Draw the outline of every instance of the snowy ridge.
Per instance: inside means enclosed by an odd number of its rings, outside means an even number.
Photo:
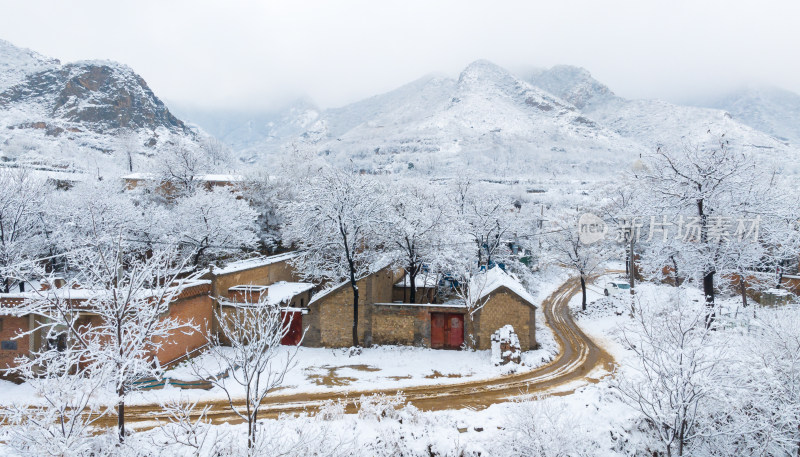
[[[531,82],[580,106],[588,117],[612,129],[622,136],[638,142],[649,152],[661,147],[677,150],[703,143],[712,143],[723,135],[734,148],[767,157],[778,158],[797,157],[797,151],[767,132],[755,129],[739,121],[729,113],[721,110],[677,105],[659,100],[628,100],[617,96],[607,87],[596,80],[585,69],[561,65],[538,73],[530,77]],[[800,119],[800,107],[795,115],[795,120]]]
[[[56,60],[43,57],[31,51],[18,48],[5,41],[0,41],[0,156],[11,165],[47,170],[97,171],[111,166],[113,153],[124,150],[133,150],[139,162],[149,169],[149,160],[164,149],[179,143],[193,144],[204,133],[192,131],[173,115],[139,75],[125,65],[108,61],[81,61],[62,65]]]
[[[753,128],[775,136],[779,141],[791,143],[795,147],[800,146],[800,95],[776,87],[751,85],[708,101],[697,103],[698,105],[725,110],[731,114],[734,119]]]
[[[37,72],[55,68],[61,64],[57,59],[52,59],[41,55],[29,49],[19,48],[4,40],[0,39],[0,92],[24,80],[26,75]]]
[[[539,171],[561,173],[579,163],[585,168],[594,166],[607,167],[627,156],[632,161],[642,150],[641,146],[592,121],[572,105],[531,85],[498,66],[486,61],[477,61],[466,68],[457,79],[426,77],[386,94],[324,113],[302,138],[312,150],[335,161],[350,161],[368,171],[382,173],[424,168],[435,173],[448,173],[466,166],[492,175],[511,176],[529,175]]]

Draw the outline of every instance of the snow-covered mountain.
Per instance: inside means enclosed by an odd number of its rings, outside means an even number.
[[[26,165],[34,164],[41,168],[79,170],[97,166],[99,162],[113,162],[111,156],[123,148],[131,149],[144,158],[156,155],[160,149],[181,141],[195,141],[197,135],[172,114],[141,77],[128,67],[114,62],[100,61],[76,62],[62,65],[58,60],[46,58],[32,51],[18,48],[7,42],[0,40],[0,154],[6,163]]]
[[[706,106],[725,110],[731,114],[736,120],[753,128],[770,134],[782,141],[791,143],[794,147],[800,147],[800,95],[777,87],[751,85],[697,104],[701,106]]]
[[[725,110],[677,105],[659,100],[628,100],[616,95],[606,86],[594,79],[589,72],[581,68],[561,65],[530,75],[529,82],[579,106],[586,116],[625,137],[637,141],[650,151],[657,147],[676,148],[689,147],[723,135],[733,147],[767,156],[780,157],[797,157],[797,151],[767,131],[759,130],[739,121],[738,117]],[[747,112],[750,108],[742,105],[742,111]]]
[[[483,174],[508,178],[548,175],[602,174],[630,166],[640,155],[658,147],[681,148],[703,143],[710,144],[724,136],[731,146],[763,156],[796,159],[798,154],[794,147],[771,134],[740,122],[739,117],[723,110],[676,105],[658,100],[628,100],[619,96],[584,69],[562,65],[521,78],[488,61],[477,61],[465,68],[457,78],[436,75],[426,76],[394,90],[341,107],[320,111],[309,102],[303,102],[267,116],[237,119],[221,136],[248,163],[268,163],[300,149],[338,163],[348,163],[367,172],[390,173],[413,171],[434,175],[450,175],[466,168]],[[199,124],[210,129],[209,122]]]
[[[530,176],[539,172],[565,174],[576,167],[586,170],[614,167],[632,160],[643,150],[639,144],[623,137],[586,117],[573,105],[533,86],[500,67],[486,61],[476,61],[463,70],[457,79],[435,76],[425,77],[393,91],[342,107],[325,111],[301,138],[305,146],[335,161],[349,161],[369,172],[396,172],[411,169],[432,173],[446,173],[468,168],[488,174],[506,177]]]

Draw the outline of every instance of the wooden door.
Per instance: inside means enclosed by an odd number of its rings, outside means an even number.
[[[459,349],[464,341],[464,316],[460,314],[449,314],[447,317],[447,335],[448,333],[447,346],[451,349]]]
[[[431,313],[431,347],[437,349],[459,349],[464,341],[464,317],[462,314],[444,313]]]
[[[444,332],[445,324],[445,313],[431,313],[431,347],[436,349],[440,349],[444,347],[445,341],[445,336]]]
[[[288,332],[284,336],[281,341],[281,345],[298,345],[301,341],[303,332],[302,329],[302,312],[281,312],[284,324],[289,326]]]

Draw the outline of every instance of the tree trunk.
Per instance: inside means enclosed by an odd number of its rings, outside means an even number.
[[[744,277],[741,273],[739,279],[739,281],[740,291],[742,299],[743,307],[747,307],[748,305],[747,297],[746,292],[746,286],[745,282]]]
[[[464,325],[465,329],[464,341],[467,348],[472,350],[476,349],[475,332],[475,324],[472,312],[468,309],[465,315],[465,321]]]
[[[675,287],[680,287],[681,283],[679,275],[677,262],[674,257],[675,256],[671,256],[670,258],[673,264],[674,274],[674,283]]]
[[[581,286],[582,290],[582,310],[586,312],[587,306],[587,292],[585,279],[583,274],[581,274],[580,279]]]
[[[715,319],[715,304],[714,281],[714,271],[710,271],[705,273],[703,280],[703,287],[705,299],[705,303],[707,308],[706,323],[706,328],[710,328],[713,324]]]
[[[248,416],[248,450],[252,451],[255,446],[256,433],[257,419],[257,413],[254,412],[252,415]]]
[[[123,444],[125,437],[125,403],[123,398],[118,404],[118,422],[119,442]],[[124,395],[124,386],[118,389],[118,394],[122,399]]]
[[[416,266],[412,266],[408,273],[409,279],[410,290],[409,291],[409,303],[416,304],[416,278],[419,270]]]
[[[359,302],[359,292],[356,280],[353,272],[351,270],[351,285],[353,292],[353,315],[352,334],[353,346],[355,347],[359,346],[358,333],[358,320],[359,310],[358,306]]]

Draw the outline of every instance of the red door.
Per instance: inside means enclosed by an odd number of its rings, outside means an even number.
[[[464,324],[463,326],[464,316],[461,314],[449,314],[447,323],[448,343],[449,348],[456,349],[460,348],[464,341]]]
[[[281,345],[298,345],[301,341],[303,332],[302,329],[302,313],[298,312],[282,312],[282,317],[284,324],[289,326],[288,332],[284,336],[281,341]]]
[[[437,349],[459,349],[464,341],[464,327],[463,323],[464,317],[462,314],[445,313],[431,313],[431,347]]]

